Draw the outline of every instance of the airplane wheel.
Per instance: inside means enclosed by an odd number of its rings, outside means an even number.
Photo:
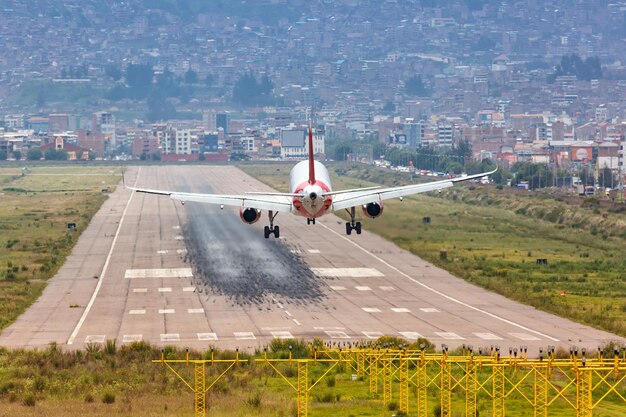
[[[359,236],[361,233],[361,224],[360,222],[356,222],[355,227],[356,232]]]
[[[268,226],[265,226],[264,229],[264,235],[265,239],[268,239],[270,234],[270,230]]]
[[[346,223],[346,233],[347,235],[351,235],[352,227],[350,223]]]
[[[277,237],[277,240],[280,236],[280,231],[279,226],[274,226],[274,235],[276,239]]]

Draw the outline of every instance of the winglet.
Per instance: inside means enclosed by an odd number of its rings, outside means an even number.
[[[309,124],[309,135],[308,139],[309,159],[309,181],[308,179],[309,184],[315,184],[316,180],[315,179],[314,158],[313,143],[313,134],[311,124]]]

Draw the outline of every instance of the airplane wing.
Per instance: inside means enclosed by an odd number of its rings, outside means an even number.
[[[279,193],[257,193],[245,195],[227,195],[215,194],[189,193],[127,187],[128,189],[142,193],[162,195],[167,195],[172,199],[181,201],[184,205],[185,202],[197,202],[210,204],[248,208],[252,208],[262,210],[271,210],[277,212],[291,212],[293,208],[292,200],[287,195],[283,195]]]
[[[334,211],[389,199],[402,197],[425,192],[439,190],[452,187],[454,183],[479,178],[493,174],[497,169],[494,171],[478,174],[448,179],[426,183],[394,187],[356,190],[350,190],[347,192],[335,194],[331,208]]]

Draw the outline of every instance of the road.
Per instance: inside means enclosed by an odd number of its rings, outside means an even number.
[[[274,338],[319,338],[338,343],[375,339],[383,335],[399,336],[411,341],[423,336],[439,347],[444,343],[452,349],[464,344],[479,347],[498,346],[506,352],[511,347],[526,346],[532,355],[549,346],[594,348],[606,342],[622,338],[525,306],[467,283],[368,232],[346,236],[344,222],[332,215],[319,219],[315,225],[307,225],[304,218],[280,213],[275,222],[281,227],[281,239],[263,239],[262,227],[267,223],[266,215],[252,227],[241,222],[237,209],[188,203],[184,206],[162,196],[133,193],[119,186],[83,233],[71,256],[53,279],[38,302],[0,335],[0,345],[15,347],[39,347],[52,342],[74,348],[111,339],[123,344],[141,340],[160,345],[170,344],[198,349],[213,347],[253,351],[261,348]],[[125,181],[143,187],[198,192],[237,193],[270,189],[232,166],[160,166],[128,169]]]

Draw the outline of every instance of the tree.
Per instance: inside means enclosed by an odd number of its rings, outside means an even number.
[[[27,155],[27,160],[31,160],[31,161],[35,160],[39,160],[43,157],[43,153],[39,147],[35,147],[28,150]]]
[[[129,64],[126,69],[126,77],[125,75],[126,82],[130,89],[133,97],[137,99],[144,99],[149,93],[152,86],[152,80],[154,73],[151,65],[135,64]]]
[[[407,94],[414,96],[428,96],[430,95],[429,91],[425,87],[421,75],[415,75],[407,80],[405,84],[405,90]]]
[[[44,153],[44,158],[47,160],[56,160],[58,159],[57,150],[51,147],[47,149],[46,149]]]
[[[158,151],[156,151],[152,153],[151,158],[154,161],[159,161],[163,158],[161,158],[161,153]]]
[[[240,76],[233,89],[233,101],[242,105],[247,106],[261,105],[270,104],[275,101],[272,94],[274,86],[266,73],[258,83],[254,75],[250,70]]]
[[[190,85],[199,83],[198,82],[198,77],[197,73],[190,68],[185,74],[184,79],[185,83]]]
[[[105,74],[110,77],[113,81],[119,81],[122,77],[122,72],[121,67],[117,64],[111,64],[106,66],[105,70]]]
[[[147,117],[152,121],[165,120],[172,119],[176,118],[176,109],[172,103],[168,101],[163,92],[157,90],[151,93],[147,100],[148,110]]]
[[[14,149],[13,154],[14,159],[18,161],[21,160],[22,156],[22,155],[21,151],[17,150],[15,150]]]
[[[394,103],[390,101],[389,101],[383,106],[382,111],[383,113],[387,114],[391,114],[395,113],[396,109],[396,107]]]
[[[8,155],[7,151],[3,150],[1,151],[0,152],[0,161],[3,161],[7,159]]]

